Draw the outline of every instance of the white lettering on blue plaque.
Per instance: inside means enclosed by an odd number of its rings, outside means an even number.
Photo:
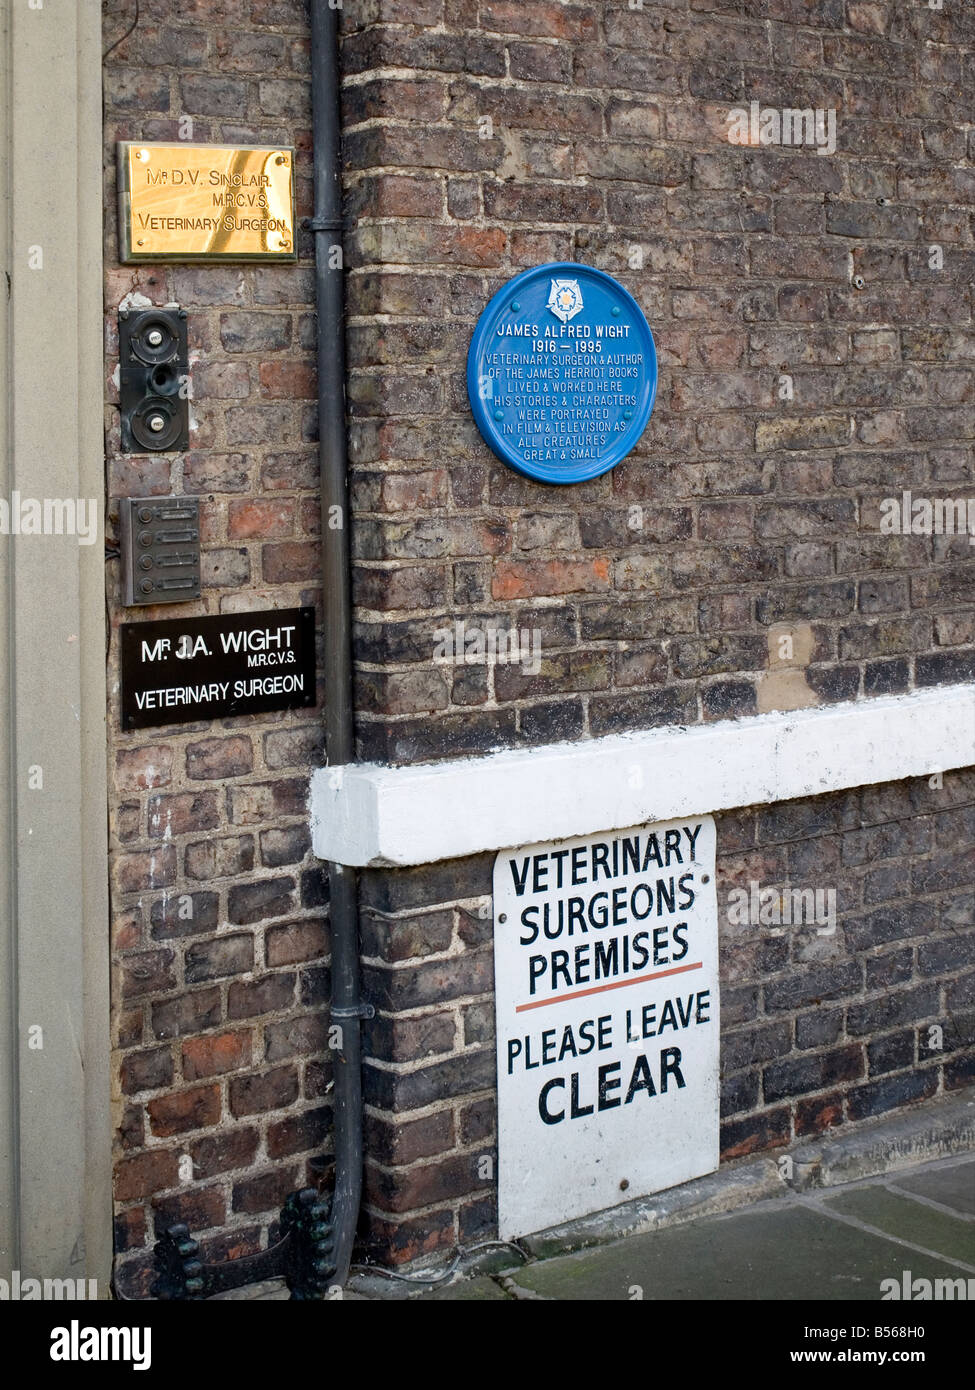
[[[483,439],[499,458],[525,476],[550,484],[569,484],[593,479],[612,468],[634,449],[652,413],[657,383],[657,362],[654,342],[647,320],[633,296],[607,273],[576,263],[554,263],[530,269],[509,282],[487,305],[474,332],[468,356],[467,379],[471,408]]]

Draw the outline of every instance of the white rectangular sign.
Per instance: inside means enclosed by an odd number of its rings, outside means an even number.
[[[512,1239],[714,1171],[719,1160],[719,992],[714,820],[706,816],[501,852],[493,870],[499,1121],[499,1235]]]

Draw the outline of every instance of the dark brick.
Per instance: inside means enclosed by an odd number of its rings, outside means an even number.
[[[159,1089],[170,1084],[173,1078],[173,1061],[171,1048],[165,1047],[127,1054],[123,1059],[121,1067],[121,1086],[124,1093],[132,1095],[141,1091]]]
[[[328,950],[328,936],[325,923],[319,920],[304,920],[285,924],[268,929],[265,941],[267,962],[270,967],[293,964],[322,957]]]
[[[757,1072],[741,1073],[723,1081],[721,1087],[720,1112],[722,1117],[736,1114],[754,1109],[758,1105],[759,1089],[759,1076]]]
[[[293,1103],[298,1095],[298,1076],[295,1066],[282,1066],[267,1072],[232,1078],[229,1084],[229,1099],[231,1112],[237,1117],[263,1113],[269,1110],[285,1108]]]
[[[867,1053],[870,1077],[914,1065],[915,1057],[915,1034],[912,1029],[887,1035],[874,1040],[867,1045]]]
[[[367,1103],[387,1111],[407,1111],[438,1102],[447,1097],[462,1096],[491,1087],[495,1084],[495,1061],[493,1049],[475,1049],[402,1075],[379,1069],[364,1063],[363,1093]]]
[[[258,1130],[251,1128],[232,1128],[194,1141],[189,1147],[195,1179],[205,1179],[227,1171],[248,1168],[255,1158],[259,1142]]]
[[[782,1055],[790,1050],[792,1030],[789,1022],[775,1022],[724,1034],[721,1040],[722,1067],[725,1072],[732,1072]]]
[[[936,924],[936,914],[931,904],[908,901],[888,904],[866,916],[844,922],[842,929],[849,951],[862,951],[893,942],[905,940],[933,931]]]
[[[854,1080],[864,1073],[863,1051],[859,1044],[851,1044],[832,1051],[783,1060],[765,1068],[763,1072],[763,1094],[767,1103],[834,1086],[838,1083]]]
[[[935,985],[922,985],[908,990],[891,991],[875,999],[851,1005],[847,1012],[847,1032],[855,1036],[865,1036],[901,1023],[936,1018],[940,1008],[940,989]]]
[[[365,1122],[367,1151],[376,1162],[389,1166],[398,1166],[443,1153],[452,1147],[455,1141],[453,1116],[450,1111],[441,1110],[416,1120],[395,1124],[377,1116],[367,1115]],[[475,1133],[463,1135],[463,1142],[473,1142],[481,1136]]]
[[[219,987],[187,992],[175,999],[153,1004],[151,1012],[152,1022],[151,1030],[154,1037],[161,1039],[175,1038],[190,1033],[195,1033],[214,1026],[221,1019],[221,996]]]
[[[402,1010],[440,1002],[465,995],[485,993],[490,990],[493,980],[493,955],[490,951],[483,950],[441,960],[431,961],[419,965],[401,966],[393,970],[372,966],[366,966],[363,975],[369,997],[379,1008]]]
[[[292,895],[296,885],[293,877],[281,877],[232,886],[228,893],[228,920],[236,924],[252,924],[283,915],[294,908]]]
[[[834,964],[813,965],[807,969],[795,969],[787,976],[767,983],[765,987],[765,1007],[768,1012],[778,1012],[820,1003],[823,999],[837,999],[860,990],[861,970],[859,964],[851,961]]]
[[[923,975],[939,975],[953,973],[975,962],[975,940],[970,936],[958,936],[939,941],[922,944],[918,950],[918,970]]]
[[[232,1207],[234,1211],[255,1214],[279,1208],[289,1193],[298,1186],[298,1170],[292,1167],[275,1169],[251,1175],[234,1183],[232,1195]]]
[[[289,1008],[293,1003],[295,983],[295,972],[275,972],[255,981],[236,981],[231,984],[228,991],[227,1015],[229,1019],[242,1019],[278,1012]]]
[[[185,962],[185,975],[187,983],[197,983],[201,981],[242,973],[251,969],[254,962],[254,942],[249,933],[219,937],[211,941],[194,943],[187,948]]]
[[[211,932],[218,927],[219,894],[205,890],[188,893],[169,894],[153,903],[150,910],[150,930],[153,939],[166,940]]]
[[[324,1107],[314,1110],[305,1111],[300,1115],[287,1117],[268,1126],[267,1139],[268,1157],[274,1159],[284,1157],[321,1146],[330,1130],[332,1110]]]
[[[805,1049],[829,1045],[837,1041],[843,1031],[843,1009],[818,1009],[813,1012],[801,1014],[796,1018],[796,1048]]]
[[[720,1130],[721,1156],[726,1160],[788,1144],[791,1136],[790,1112],[787,1106],[758,1114],[722,1123]]]
[[[319,1013],[301,1016],[265,1027],[265,1049],[267,1061],[273,1062],[320,1051],[325,1047],[327,1038],[327,1022]]]
[[[933,1095],[937,1089],[938,1080],[936,1071],[924,1070],[904,1073],[855,1088],[848,1094],[847,1105],[850,1120],[858,1120],[885,1113]]]

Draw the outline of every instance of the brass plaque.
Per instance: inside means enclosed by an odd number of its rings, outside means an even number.
[[[120,261],[293,261],[297,259],[294,222],[294,150],[285,148],[124,142],[118,143],[119,187]]]

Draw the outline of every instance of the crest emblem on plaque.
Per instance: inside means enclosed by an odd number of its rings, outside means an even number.
[[[562,322],[566,323],[583,309],[583,299],[578,280],[572,279],[552,279],[547,308]]]

